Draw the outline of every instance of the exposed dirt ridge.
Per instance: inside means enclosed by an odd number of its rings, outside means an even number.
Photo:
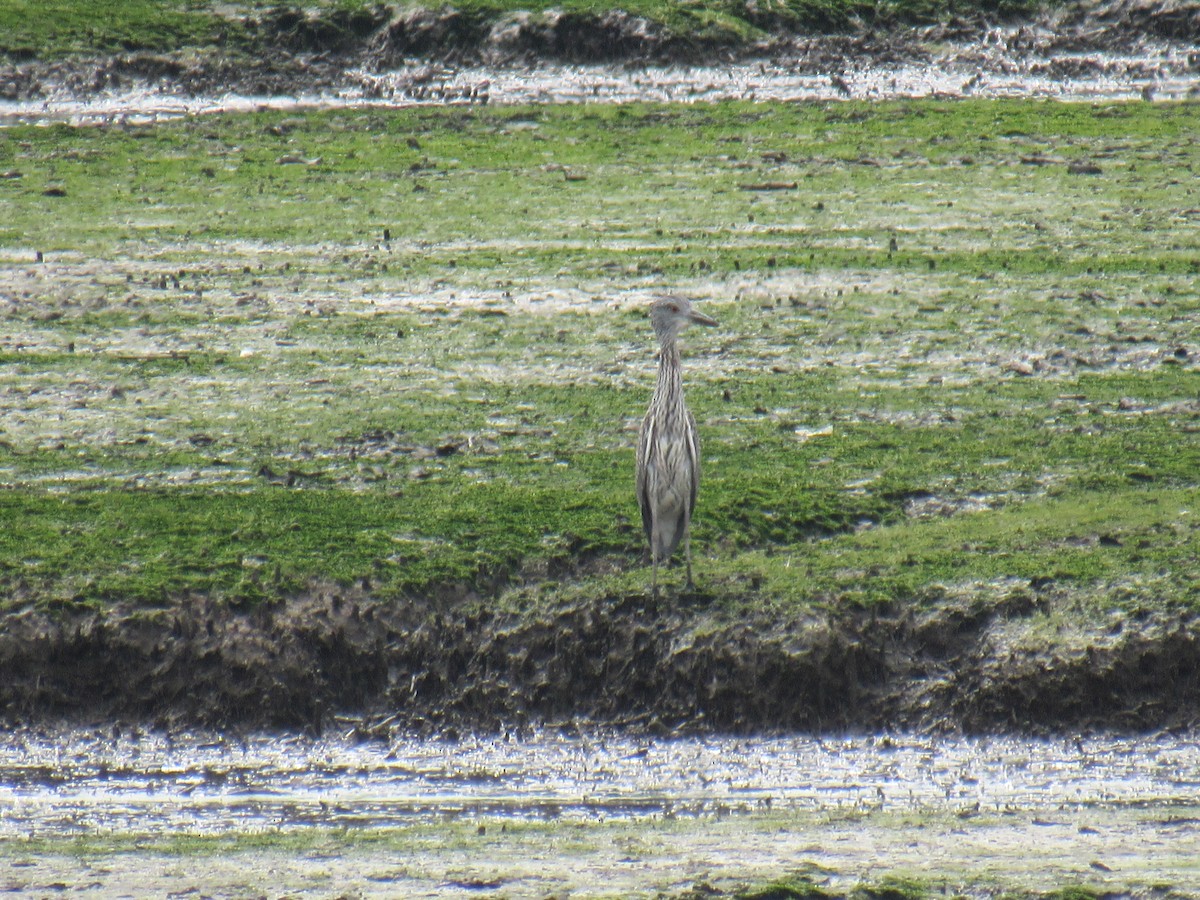
[[[1147,42],[1169,42],[1187,48],[1200,42],[1200,0],[1080,0],[1022,21],[996,22],[978,15],[931,24],[884,22],[828,23],[824,30],[797,30],[796,24],[771,16],[746,23],[763,29],[753,40],[729,29],[681,33],[622,11],[516,13],[494,20],[449,5],[438,9],[382,5],[354,11],[342,9],[308,10],[282,5],[245,22],[255,50],[249,53],[218,47],[166,54],[135,52],[100,58],[54,61],[27,60],[0,66],[0,100],[29,101],[64,93],[84,98],[138,84],[194,95],[213,94],[281,95],[370,87],[361,74],[387,71],[416,62],[453,65],[528,66],[544,62],[641,65],[679,63],[702,65],[757,58],[782,60],[799,72],[833,76],[858,66],[895,66],[951,58],[984,72],[1003,71],[1017,60],[1054,60],[1086,53],[1140,51]],[[1200,51],[1191,65],[1200,70]]]
[[[293,7],[277,7],[251,24],[267,45],[302,54],[348,54],[375,68],[388,68],[413,57],[494,64],[545,59],[568,62],[679,61],[720,62],[732,56],[795,52],[814,38],[867,38],[864,46],[916,48],[948,40],[966,42],[994,33],[998,22],[982,15],[956,16],[936,24],[895,21],[814,21],[806,28],[774,11],[746,4],[746,23],[760,30],[761,37],[747,38],[727,28],[682,33],[619,9],[571,12],[552,9],[537,13],[522,11],[492,19],[447,5],[437,9],[379,5],[367,10],[302,11]],[[1200,2],[1196,0],[1078,0],[1023,21],[1007,21],[1008,30],[1024,49],[1068,50],[1129,48],[1148,38],[1195,43],[1200,37]]]
[[[1200,616],[1161,613],[1122,616],[1070,638],[1012,638],[1069,601],[1037,587],[1012,591],[1004,601],[950,598],[919,614],[853,610],[781,616],[767,612],[738,617],[707,608],[702,600],[650,603],[642,596],[557,606],[545,613],[493,613],[476,599],[430,603],[381,603],[359,592],[324,589],[246,612],[194,597],[151,612],[125,607],[103,613],[28,609],[7,615],[0,631],[0,711],[12,720],[121,718],[160,724],[321,728],[346,715],[362,718],[363,726],[441,732],[450,729],[491,730],[574,721],[666,731],[835,731],[889,729],[1043,732],[1093,728],[1126,731],[1195,726],[1200,720]]]

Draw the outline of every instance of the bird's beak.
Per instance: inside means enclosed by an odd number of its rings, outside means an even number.
[[[690,310],[688,314],[688,318],[691,323],[710,327],[714,327],[718,326],[717,321],[694,310]]]

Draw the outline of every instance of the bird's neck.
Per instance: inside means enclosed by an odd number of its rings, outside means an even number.
[[[656,386],[656,394],[682,394],[682,383],[681,358],[678,344],[673,340],[663,341],[660,346],[659,363]]]

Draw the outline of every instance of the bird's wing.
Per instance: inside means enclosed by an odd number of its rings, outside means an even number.
[[[642,517],[643,529],[648,541],[652,541],[652,528],[653,524],[650,498],[649,493],[649,476],[650,452],[653,428],[650,415],[646,415],[640,427],[636,461],[636,491]]]
[[[687,413],[687,450],[690,460],[691,480],[689,498],[687,509],[687,517],[689,522],[695,506],[700,480],[700,451],[698,431],[694,417],[689,409]]]

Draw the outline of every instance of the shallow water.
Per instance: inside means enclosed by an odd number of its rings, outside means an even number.
[[[449,816],[586,819],[687,812],[839,809],[1000,811],[1017,808],[1035,812],[1081,808],[1188,804],[1200,800],[1200,748],[1193,740],[1173,737],[1063,740],[879,738],[696,738],[656,741],[614,736],[572,737],[544,734],[531,739],[400,740],[392,743],[273,737],[170,736],[153,732],[119,736],[78,732],[13,734],[0,745],[0,837],[110,829],[180,828],[201,833],[232,827],[389,826]]]
[[[0,743],[0,886],[21,893],[87,889],[87,896],[465,896],[498,889],[506,896],[653,896],[703,885],[726,891],[803,870],[835,893],[897,873],[970,895],[988,896],[1000,888],[1038,892],[1082,882],[1113,893],[1173,888],[1175,896],[1200,896],[1200,750],[1193,736],[1064,740],[885,738],[698,738],[651,740],[626,736],[538,734],[525,739],[401,740],[361,743],[263,735],[245,737],[97,731],[21,731]],[[162,841],[207,834],[221,844],[189,850]]]

